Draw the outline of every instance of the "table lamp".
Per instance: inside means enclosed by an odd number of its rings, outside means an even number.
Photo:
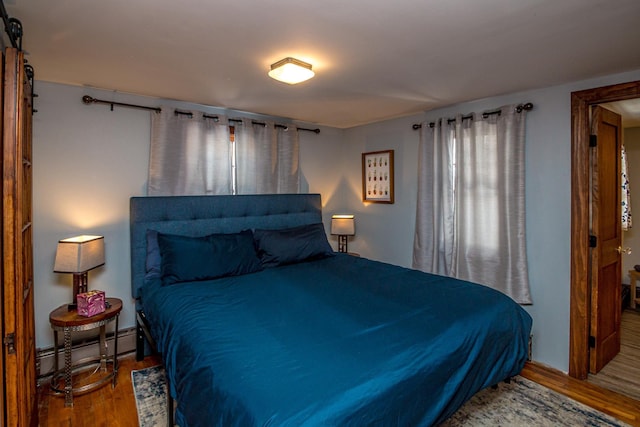
[[[351,236],[355,235],[355,226],[354,215],[350,214],[337,214],[332,216],[331,227],[331,235],[338,235],[338,252],[348,252],[348,236]]]
[[[78,293],[87,292],[88,278],[88,271],[105,264],[104,241],[104,236],[83,235],[64,239],[58,242],[54,266],[54,272],[59,273],[73,273],[73,302],[68,305],[69,310],[77,309],[77,297]]]

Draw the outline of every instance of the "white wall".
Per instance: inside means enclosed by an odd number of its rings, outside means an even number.
[[[527,245],[533,305],[525,307],[534,319],[534,359],[564,371],[568,369],[570,262],[570,170],[571,166],[570,93],[574,91],[640,79],[639,71],[464,103],[414,116],[343,130],[322,127],[321,135],[301,132],[301,166],[304,177],[303,191],[322,193],[327,230],[331,213],[348,212],[356,214],[356,236],[349,243],[350,250],[371,258],[410,267],[415,218],[418,133],[410,128],[413,123],[434,120],[439,117],[492,109],[510,103],[533,102],[536,108],[527,115],[526,175]],[[36,82],[36,107],[39,111],[34,117],[34,221],[36,300],[36,335],[38,347],[46,347],[53,343],[47,319],[50,310],[68,301],[71,295],[71,278],[51,272],[57,239],[85,232],[104,234],[107,248],[107,265],[90,273],[90,288],[106,290],[108,295],[120,297],[126,303],[121,323],[124,328],[134,324],[133,303],[130,298],[128,216],[128,200],[131,195],[145,195],[149,142],[149,112],[119,108],[111,112],[108,107],[97,105],[86,106],[79,101],[84,94],[124,102],[157,105],[162,101],[156,99],[61,85]],[[395,149],[395,204],[365,204],[361,200],[361,152]],[[182,108],[185,104],[171,103]]]
[[[534,319],[533,332],[534,336],[533,359],[566,372],[568,368],[569,352],[570,231],[571,189],[571,124],[570,93],[574,91],[640,79],[640,70],[633,72],[464,103],[414,116],[354,128],[346,131],[343,155],[350,160],[343,171],[346,184],[344,200],[345,208],[356,215],[357,236],[350,242],[350,249],[365,256],[406,266],[411,266],[413,236],[415,219],[417,155],[419,134],[411,129],[411,123],[429,122],[441,117],[453,117],[457,114],[491,110],[506,104],[532,102],[536,108],[528,113],[526,143],[526,189],[527,243],[530,282],[533,304],[525,307]],[[361,201],[360,152],[395,149],[396,201],[395,205],[366,204]]]
[[[33,130],[34,184],[34,253],[36,346],[44,349],[54,343],[47,317],[52,309],[71,301],[71,275],[52,273],[58,239],[85,233],[105,235],[106,261],[105,266],[89,272],[89,289],[103,289],[108,296],[123,299],[124,305],[119,327],[124,328],[135,325],[134,303],[130,295],[129,227],[129,197],[146,194],[150,131],[150,111],[116,107],[113,112],[105,105],[85,105],[80,100],[86,94],[101,99],[152,106],[169,105],[186,109],[191,107],[216,114],[224,110],[106,91],[37,81],[35,85],[36,98]],[[343,130],[321,127],[321,133],[300,132],[301,168],[303,175],[303,191],[321,193],[328,213],[336,201],[335,193],[341,182],[334,154],[342,140]],[[330,216],[326,214],[324,220],[326,225],[330,224]],[[309,124],[301,124],[305,127],[317,127]],[[229,113],[235,118],[241,115]]]
[[[35,311],[36,347],[49,347],[53,340],[48,321],[49,312],[60,305],[69,302],[72,296],[71,275],[52,273],[57,240],[80,234],[98,234],[105,235],[106,265],[89,273],[89,289],[103,289],[108,296],[117,297],[123,300],[125,307],[120,319],[120,326],[125,327],[134,325],[134,316],[129,289],[128,200],[130,196],[144,194],[148,161],[148,145],[150,128],[149,111],[116,109],[112,113],[108,107],[82,104],[81,97],[85,94],[117,100],[111,93],[102,93],[81,88],[36,82],[35,91],[39,96],[35,101],[35,107],[38,111],[33,117],[33,174]]]
[[[414,116],[348,129],[345,134],[346,142],[343,146],[343,158],[348,159],[348,163],[344,169],[344,211],[356,214],[356,236],[349,241],[349,250],[369,258],[404,266],[410,266],[415,222],[417,158],[418,152],[418,133],[412,129],[412,124],[420,119]],[[379,151],[394,149],[394,204],[370,203],[362,203],[362,179],[361,156],[363,152]]]

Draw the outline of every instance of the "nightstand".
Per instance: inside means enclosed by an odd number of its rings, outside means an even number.
[[[116,384],[118,364],[117,359],[118,320],[122,307],[122,301],[117,298],[106,298],[106,311],[90,317],[79,316],[76,310],[69,311],[67,304],[61,306],[50,313],[50,322],[54,335],[54,373],[51,380],[50,387],[52,391],[63,394],[65,398],[65,406],[73,406],[73,395],[88,392],[104,385],[111,380],[114,388]],[[72,332],[86,331],[100,327],[99,336],[99,343],[100,355],[94,358],[82,359],[72,364],[72,343],[71,336]],[[85,377],[77,386],[73,385],[74,372],[91,365],[96,365],[96,373],[99,369],[101,374],[94,378],[95,373]],[[112,357],[108,356],[106,341],[106,325],[115,321],[115,333]],[[64,337],[64,371],[59,368],[59,357],[58,334],[62,330]],[[107,367],[111,363],[111,370]]]

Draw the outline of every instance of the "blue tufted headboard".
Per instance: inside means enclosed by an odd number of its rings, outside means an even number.
[[[276,195],[192,196],[132,197],[130,201],[130,231],[132,295],[137,299],[139,288],[143,285],[146,266],[146,235],[148,229],[166,233],[199,236],[214,233],[233,233],[248,229],[277,229],[322,222],[322,209],[320,194],[277,194]]]

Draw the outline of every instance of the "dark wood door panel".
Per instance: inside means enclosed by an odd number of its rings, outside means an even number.
[[[592,232],[597,238],[597,245],[592,251],[591,298],[591,310],[590,331],[591,341],[589,371],[596,374],[620,351],[620,320],[621,270],[622,266],[621,257],[622,232],[621,227],[621,117],[617,114],[596,105],[593,112],[592,128],[597,141],[592,156],[591,226]]]
[[[2,164],[3,171],[2,204],[3,215],[2,224],[3,233],[2,238],[2,322],[4,337],[12,337],[12,345],[4,347],[2,373],[5,386],[3,400],[3,423],[7,426],[30,426],[37,425],[34,310],[32,195],[32,152],[31,129],[32,123],[31,86],[25,72],[23,53],[13,48],[7,48],[4,55],[3,79],[2,138],[3,149]]]

